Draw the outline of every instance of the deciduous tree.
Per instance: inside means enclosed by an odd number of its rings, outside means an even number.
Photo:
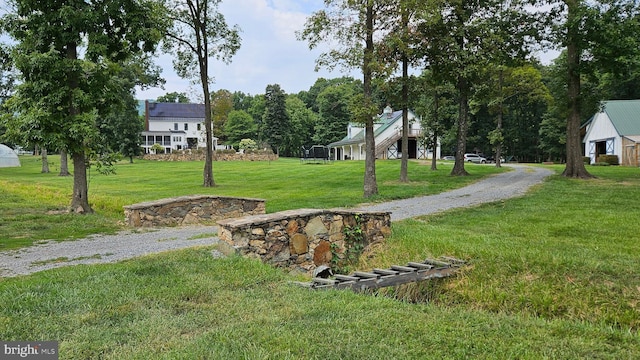
[[[253,139],[257,138],[257,127],[252,117],[245,110],[233,110],[228,115],[228,119],[224,126],[224,132],[229,143],[235,146],[239,144],[241,140],[246,138]]]
[[[161,38],[163,22],[156,2],[144,0],[62,1],[46,2],[35,0],[13,0],[14,11],[3,16],[3,28],[16,42],[13,54],[14,63],[21,75],[21,83],[11,101],[12,109],[16,115],[12,126],[29,132],[32,138],[40,138],[42,147],[66,149],[71,156],[74,166],[74,181],[71,205],[73,211],[80,213],[92,212],[88,199],[87,165],[98,141],[97,117],[105,114],[112,103],[119,100],[113,96],[108,84],[113,77],[117,77],[121,69],[117,64],[139,53],[153,51]]]
[[[205,108],[205,126],[206,148],[205,163],[203,173],[203,186],[208,187],[216,186],[213,175],[213,139],[211,105],[211,97],[209,85],[212,80],[209,71],[209,59],[213,58],[228,63],[240,47],[240,28],[236,25],[231,27],[227,24],[223,15],[217,9],[222,0],[167,0],[167,13],[173,25],[167,34],[166,49],[174,52],[175,56],[173,63],[175,70],[181,78],[193,79],[201,84]]]

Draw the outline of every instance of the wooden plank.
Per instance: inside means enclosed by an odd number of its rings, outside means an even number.
[[[362,272],[356,271],[350,276],[354,276],[362,278],[378,278],[379,276],[379,275],[372,273],[366,272]]]
[[[387,276],[390,275],[396,275],[400,273],[397,271],[385,269],[374,268],[372,271],[374,273]]]
[[[402,273],[394,276],[383,277],[378,279],[368,279],[359,282],[339,283],[332,287],[336,289],[350,289],[354,291],[361,291],[399,285],[412,282],[421,281],[434,278],[441,278],[450,276],[457,270],[454,268],[448,267],[450,268],[443,268],[427,270],[420,272],[418,271]]]
[[[321,284],[334,285],[338,283],[337,281],[331,279],[319,278],[314,278],[313,277],[312,282],[316,284]]]
[[[432,259],[426,259],[424,262],[425,264],[429,264],[434,266],[443,267],[449,267],[452,265],[449,263]]]
[[[408,266],[416,268],[423,270],[427,270],[433,268],[433,266],[427,264],[414,262],[410,262],[409,261]]]
[[[334,276],[336,280],[342,281],[358,281],[362,278],[357,277],[344,275],[338,274],[337,274]]]
[[[450,264],[460,266],[465,264],[465,261],[460,259],[455,258],[446,256],[441,256],[440,259],[450,263]]]
[[[397,265],[393,265],[392,264],[391,269],[401,272],[414,272],[418,270],[416,268],[403,266]]]

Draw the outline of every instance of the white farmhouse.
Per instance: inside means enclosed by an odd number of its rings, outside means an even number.
[[[640,100],[614,100],[603,102],[600,111],[593,116],[588,123],[586,129],[586,133],[583,141],[585,145],[585,154],[590,157],[592,164],[596,162],[599,155],[617,155],[621,165],[640,166]]]
[[[202,148],[206,147],[206,140],[204,123],[205,119],[205,104],[174,103],[158,103],[145,101],[145,131],[142,132],[142,145],[145,153],[152,153],[151,147],[155,144],[159,144],[164,147],[164,153],[169,153],[174,150],[193,149]],[[213,137],[214,148],[216,146],[217,138]]]
[[[376,158],[381,159],[400,159],[402,156],[402,135],[402,111],[393,111],[388,105],[380,116],[379,115],[374,124],[374,133],[376,148]],[[365,128],[360,124],[349,123],[347,130],[347,136],[340,141],[329,144],[329,147],[335,149],[333,155],[335,160],[364,160],[366,156],[365,151]],[[435,150],[426,147],[420,123],[413,112],[409,110],[408,115],[409,123],[408,136],[409,138],[407,151],[409,159],[430,159],[434,156],[440,159],[440,147],[439,143]]]

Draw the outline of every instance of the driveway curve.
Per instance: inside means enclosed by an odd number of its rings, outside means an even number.
[[[33,246],[17,250],[0,252],[0,277],[12,277],[64,266],[83,264],[110,263],[154,253],[198,246],[214,245],[220,241],[216,236],[217,228],[210,226],[194,226],[138,231],[126,231],[113,235],[98,235],[76,241],[49,241]],[[532,186],[541,182],[554,172],[549,169],[520,165],[508,164],[514,170],[486,178],[463,188],[435,195],[424,196],[357,207],[356,209],[378,211],[390,211],[392,222],[461,207],[467,207],[523,195]],[[214,250],[214,255],[219,256],[223,255]]]
[[[359,207],[358,209],[374,211],[392,211],[391,218],[393,222],[405,219],[434,213],[456,208],[473,206],[479,204],[488,203],[524,195],[531,186],[541,183],[547,177],[554,173],[551,169],[522,165],[511,164],[506,166],[510,167],[514,170],[489,177],[465,187],[434,195],[415,197]]]

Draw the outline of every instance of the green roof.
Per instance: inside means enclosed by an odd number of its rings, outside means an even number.
[[[640,135],[640,100],[613,100],[604,102],[604,111],[607,115],[616,129],[619,135],[623,136]]]

